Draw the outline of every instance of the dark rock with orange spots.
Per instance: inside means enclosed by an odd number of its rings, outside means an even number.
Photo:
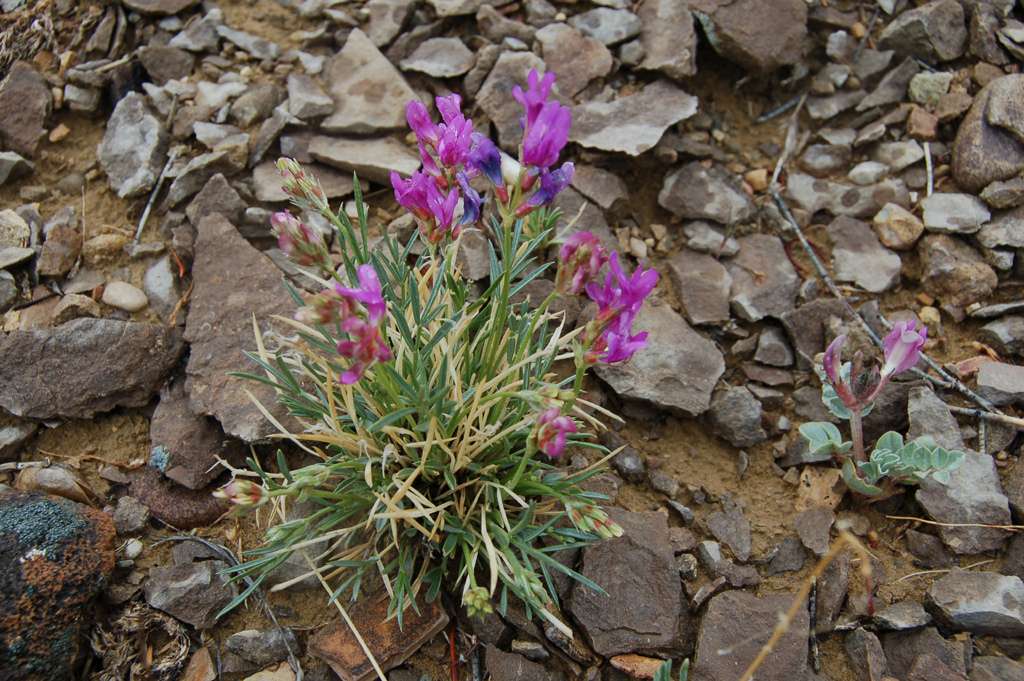
[[[66,499],[33,493],[9,492],[0,495],[0,670],[5,681],[56,681],[70,678],[85,645],[85,635],[92,621],[87,611],[113,570],[115,564],[113,523],[109,516]]]

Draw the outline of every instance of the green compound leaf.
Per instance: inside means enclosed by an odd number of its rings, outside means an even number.
[[[921,437],[903,445],[901,437],[895,433],[888,433],[880,438],[868,462],[858,464],[862,477],[873,484],[885,476],[901,483],[916,484],[928,476],[942,484],[948,484],[951,472],[960,466],[965,456],[964,452],[957,450],[948,450],[936,445],[930,437]]]
[[[848,458],[844,461],[842,472],[842,476],[848,487],[854,491],[867,496],[877,496],[881,494],[883,490],[881,488],[868,483],[863,480],[858,476],[852,459]]]
[[[844,454],[852,448],[852,443],[843,441],[842,434],[834,424],[826,422],[809,422],[801,425],[798,430],[808,443],[809,453],[813,455],[826,454]]]

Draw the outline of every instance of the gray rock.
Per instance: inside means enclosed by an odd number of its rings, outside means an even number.
[[[412,54],[401,62],[401,69],[420,72],[438,78],[450,78],[466,74],[473,67],[475,59],[473,54],[460,39],[451,37],[440,37],[427,40],[420,44]]]
[[[208,629],[215,625],[217,613],[235,597],[238,588],[219,573],[228,566],[220,561],[212,560],[164,567],[151,568],[144,589],[146,601],[151,607],[161,610],[198,629]]]
[[[807,4],[799,0],[736,0],[729,3],[694,3],[695,16],[701,23],[712,47],[725,58],[753,71],[770,72],[783,66],[798,63],[802,56],[804,43],[807,36]]]
[[[116,280],[107,282],[101,300],[104,304],[130,313],[140,311],[148,306],[148,299],[142,290],[126,282]]]
[[[938,537],[911,530],[906,533],[907,549],[914,558],[915,564],[927,569],[939,569],[948,567],[953,564],[953,559]]]
[[[877,611],[872,618],[874,623],[879,629],[891,631],[902,631],[926,626],[931,623],[932,617],[921,604],[915,601],[905,600],[894,604]]]
[[[1009,315],[995,320],[983,326],[979,331],[980,341],[992,346],[1000,353],[1006,355],[1019,355],[1024,354],[1024,316],[1016,315]]]
[[[914,246],[924,231],[924,224],[919,218],[905,208],[893,203],[888,203],[873,217],[873,226],[882,244],[889,248],[900,250],[908,250]]]
[[[940,446],[947,449],[963,449],[964,445],[958,424],[947,406],[934,392],[930,387],[922,386],[910,389],[908,404],[909,429],[906,436],[907,442],[922,436],[929,436]]]
[[[288,124],[299,122],[287,110],[286,106],[277,106],[271,116],[262,122],[256,134],[253,138],[247,164],[251,167],[258,163]]]
[[[979,656],[973,658],[970,681],[1024,681],[1024,665],[1009,658],[996,656]]]
[[[35,254],[35,250],[28,247],[8,247],[4,248],[0,248],[0,270],[12,268],[32,258]]]
[[[969,631],[973,634],[1014,637],[1024,637],[1024,584],[1019,577],[1001,575],[991,572],[974,572],[955,570],[933,582],[927,593],[927,604],[942,625],[955,630]]]
[[[562,675],[549,672],[545,666],[529,660],[520,654],[503,652],[494,645],[487,645],[484,662],[486,671],[494,681],[559,681]],[[431,0],[436,3],[442,0]],[[443,0],[447,2],[452,0]]]
[[[726,591],[711,598],[700,626],[696,646],[696,661],[692,670],[694,678],[704,681],[736,681],[760,651],[769,632],[776,626],[779,616],[787,610],[792,599],[792,594],[781,593],[761,598],[743,591]],[[800,608],[787,632],[783,635],[758,671],[758,681],[790,681],[804,677],[807,670],[807,638],[809,626],[809,618],[806,608]],[[720,654],[727,649],[729,654]]]
[[[613,173],[598,167],[589,165],[576,164],[571,186],[605,210],[610,209],[617,201],[627,199],[629,194],[628,188],[623,180]]]
[[[282,274],[275,265],[246,242],[231,223],[220,215],[208,215],[201,220],[197,228],[196,254],[192,269],[193,291],[184,337],[191,344],[186,387],[194,413],[217,417],[226,432],[246,442],[260,441],[276,431],[244,392],[248,391],[278,419],[290,425],[285,408],[278,404],[273,390],[260,384],[229,376],[227,372],[252,370],[250,364],[243,354],[243,349],[256,347],[253,335],[253,316],[264,330],[274,315],[289,315],[292,310],[282,284]],[[223,293],[228,290],[235,292],[228,297]]]
[[[289,112],[297,118],[304,120],[328,115],[334,111],[334,100],[326,94],[316,81],[306,75],[298,73],[291,73],[287,80]]]
[[[815,506],[797,514],[794,519],[794,527],[801,541],[808,550],[820,557],[828,551],[830,540],[830,534],[831,528],[835,521],[835,515],[831,509],[821,506]]]
[[[581,573],[599,585],[607,592],[601,594],[575,582],[566,607],[584,631],[595,652],[605,657],[628,652],[649,652],[670,647],[675,640],[681,613],[681,582],[676,568],[665,516],[656,512],[632,513],[609,508],[611,518],[625,529],[624,536],[595,544],[583,549]]]
[[[727,237],[716,227],[705,221],[687,221],[683,226],[683,233],[687,239],[686,246],[692,250],[717,256],[731,257],[739,253],[739,244],[734,237]]]
[[[217,26],[217,32],[220,37],[232,43],[255,58],[261,60],[275,60],[280,56],[281,50],[277,44],[255,35],[223,25]]]
[[[767,326],[758,337],[758,342],[754,357],[755,361],[773,366],[782,367],[791,367],[795,359],[793,351],[783,330],[776,326]]]
[[[903,101],[906,97],[909,84],[915,75],[919,72],[920,68],[914,59],[908,58],[890,72],[881,80],[876,88],[856,104],[856,111],[865,111],[872,108],[894,104]]]
[[[641,29],[639,43],[643,50],[643,56],[638,67],[647,70],[657,70],[674,79],[682,79],[696,74],[697,36],[693,15],[686,5],[672,0],[646,0],[636,9],[641,22]]]
[[[751,551],[751,531],[749,522],[740,508],[735,504],[730,502],[723,505],[723,510],[714,512],[707,517],[706,522],[708,529],[716,539],[727,546],[738,561],[743,562],[749,560]]]
[[[899,282],[902,262],[899,256],[882,245],[872,228],[866,223],[844,216],[839,216],[828,227],[828,235],[833,244],[832,254],[835,280],[839,281],[852,282],[863,289],[873,293],[879,293],[891,288]]]
[[[876,161],[864,161],[851,168],[847,176],[853,183],[862,186],[870,185],[880,181],[888,175],[890,170],[887,165]]]
[[[15,152],[11,151],[2,151],[0,154],[0,186],[3,186],[7,181],[15,180],[30,174],[34,171],[34,165]]]
[[[1024,248],[1024,206],[1000,214],[983,226],[977,234],[978,242],[986,248],[1010,248],[1019,249]]]
[[[624,363],[613,365],[598,365],[596,372],[619,396],[649,401],[660,407],[680,411],[693,416],[699,415],[708,409],[713,388],[724,371],[724,359],[714,344],[696,332],[676,313],[666,305],[645,305],[637,317],[635,327],[649,332],[648,346]]]
[[[697,99],[666,80],[659,80],[645,86],[637,93],[620,97],[610,102],[594,101],[573,107],[573,125],[568,139],[585,147],[608,151],[617,151],[636,156],[654,147],[669,127],[692,116],[697,110]]]
[[[802,542],[797,537],[787,537],[779,546],[777,551],[769,563],[767,569],[768,575],[772,576],[786,572],[793,572],[801,570],[807,561],[807,554]]]
[[[953,237],[945,235],[932,235],[924,238],[920,250],[923,267],[922,282],[926,291],[940,299],[945,303],[963,307],[983,300],[991,294],[998,282],[996,273],[971,246]]]
[[[877,636],[864,628],[859,627],[845,636],[844,645],[851,667],[859,679],[866,681],[882,681],[886,677],[887,663],[882,645]]]
[[[642,27],[641,19],[630,11],[623,9],[612,9],[604,7],[598,7],[582,13],[574,15],[570,20],[570,24],[583,33],[600,41],[605,45],[614,45],[639,35]]]
[[[197,4],[200,0],[124,0],[124,5],[130,9],[143,14],[148,14],[160,16],[168,16],[177,14]]]
[[[175,207],[204,188],[214,176],[220,174],[229,175],[241,169],[237,159],[232,156],[228,151],[216,151],[197,156],[191,159],[179,173],[172,183],[168,191],[166,200],[169,206]]]
[[[1000,406],[1012,404],[1024,400],[1024,367],[1000,362],[987,362],[981,365],[977,375],[977,389],[979,394]]]
[[[26,442],[35,434],[39,427],[37,423],[16,418],[5,413],[0,413],[0,462],[17,461],[22,445]]]
[[[881,638],[888,664],[888,674],[896,678],[906,678],[914,663],[919,657],[933,656],[955,671],[966,675],[967,653],[962,642],[944,639],[933,626],[908,631],[884,633]]]
[[[575,28],[565,23],[552,23],[537,31],[536,38],[540,45],[542,57],[548,68],[557,73],[559,90],[568,96],[573,96],[582,90],[593,80],[608,75],[613,67],[613,58],[611,53],[603,43],[595,38],[585,35]]]
[[[205,216],[213,214],[221,214],[234,224],[240,223],[247,206],[223,175],[219,173],[212,176],[186,208],[185,213],[192,226],[197,228],[199,223]]]
[[[1024,109],[1024,75],[1018,74],[1010,74],[993,81],[985,114],[985,118],[989,124],[1005,130],[1019,142],[1024,143],[1024,123],[1021,119],[1021,114]]]
[[[224,641],[224,646],[228,652],[237,656],[251,665],[252,669],[262,669],[287,658],[290,650],[298,652],[299,648],[295,635],[290,629],[282,628],[275,628],[266,630],[251,629],[239,631],[227,637]]]
[[[761,423],[763,412],[761,403],[743,386],[729,388],[716,396],[711,405],[710,412],[710,421],[715,433],[738,448],[751,447],[767,439],[767,435],[763,429]]]
[[[848,168],[852,157],[852,152],[850,147],[846,145],[820,144],[812,144],[807,147],[799,159],[800,166],[807,172],[817,177],[826,177],[836,172]]]
[[[493,43],[504,43],[507,39],[516,40],[528,45],[533,42],[536,29],[523,23],[507,17],[490,5],[485,4],[481,6],[476,15],[477,28],[483,36]]]
[[[984,117],[993,89],[1001,87],[998,83],[1009,76],[1005,76],[991,82],[982,89],[974,99],[973,104],[961,123],[952,148],[952,165],[953,177],[962,189],[969,192],[980,192],[984,187],[997,180],[1008,180],[1019,174],[1024,167],[1024,145],[1003,128],[989,124]]]
[[[46,132],[49,117],[52,111],[52,97],[48,83],[38,71],[26,61],[18,61],[13,64],[0,86],[0,147],[30,158],[34,157],[39,144]]]
[[[104,138],[97,148],[97,156],[111,186],[121,198],[141,196],[153,188],[166,160],[168,138],[161,122],[147,106],[145,97],[137,93],[130,93],[119,101],[108,121]]]
[[[925,479],[916,493],[916,498],[931,518],[941,523],[964,524],[964,523],[1005,525],[1011,522],[1007,497],[1003,493],[993,459],[990,455],[968,452],[959,468],[952,472],[949,484],[943,485],[929,478]],[[1000,549],[1008,537],[1007,531],[983,527],[961,526],[939,526],[938,531],[943,541],[954,553],[970,555]]]
[[[924,159],[924,151],[920,144],[914,140],[899,141],[879,144],[874,155],[875,160],[885,164],[895,173],[900,171]]]
[[[217,50],[220,38],[216,29],[223,22],[223,16],[220,9],[214,8],[202,15],[195,15],[184,28],[167,43],[172,47],[178,47],[193,52],[205,52]]]
[[[309,154],[318,161],[345,171],[356,172],[360,178],[387,185],[390,171],[394,170],[405,176],[410,175],[420,167],[420,159],[416,153],[395,139],[389,138],[362,139],[337,138],[318,135],[312,138],[309,145]]]
[[[695,325],[725,322],[730,319],[729,306],[729,297],[732,280],[725,267],[716,259],[710,255],[684,249],[669,259],[668,266],[670,278],[690,323]]]
[[[164,326],[106,319],[77,319],[55,328],[13,332],[0,337],[0,355],[13,360],[0,363],[0,407],[16,416],[39,419],[62,418],[88,418],[116,407],[138,407],[146,404],[180,356],[183,348],[179,331]]]
[[[834,216],[846,216],[864,219],[873,217],[886,204],[893,203],[905,208],[909,206],[909,195],[903,181],[896,179],[888,179],[870,186],[854,186],[817,178],[801,173],[790,173],[787,181],[786,194],[798,206],[811,214],[824,210]]]
[[[813,120],[828,120],[854,107],[864,99],[866,93],[862,90],[840,92],[826,97],[809,97],[807,101],[807,111]]]
[[[162,317],[166,319],[170,317],[181,298],[181,292],[176,273],[176,264],[172,264],[171,256],[165,255],[148,267],[143,278],[143,289],[149,301],[150,305]]]
[[[195,64],[194,56],[180,48],[150,43],[138,51],[139,61],[155,83],[161,85],[170,80],[184,79],[191,75]]]
[[[990,207],[997,210],[1015,208],[1024,204],[1024,177],[1017,177],[1004,181],[995,181],[990,184],[981,192],[980,197]],[[1020,213],[1016,213],[1016,221],[1020,221]],[[1024,239],[1017,238],[1019,242],[1024,243]]]
[[[509,105],[512,88],[517,85],[521,87],[525,86],[529,72],[534,68],[543,73],[546,69],[545,63],[531,52],[513,52],[505,51],[500,55],[481,86],[476,98],[476,103],[494,124],[498,135],[497,141],[503,149],[514,153],[522,138],[522,131],[519,121],[522,112],[518,107]],[[557,80],[552,93],[557,96],[561,92]]]
[[[113,516],[114,527],[119,535],[128,535],[140,533],[148,526],[150,515],[149,509],[132,496],[123,496],[118,499]]]
[[[152,451],[160,454],[167,462],[163,470],[167,477],[184,486],[196,490],[203,489],[225,470],[218,464],[218,457],[234,465],[240,465],[244,460],[244,451],[237,441],[228,439],[215,420],[193,413],[183,381],[175,381],[161,391],[160,400],[151,418],[150,437]]]
[[[281,103],[283,95],[281,88],[276,83],[260,83],[245,89],[232,104],[230,110],[231,119],[241,126],[248,127],[252,125],[257,121],[271,116],[275,108]],[[309,97],[309,92],[304,95]],[[313,83],[311,87],[317,87]]]
[[[952,193],[936,193],[923,199],[921,203],[923,210],[923,223],[930,232],[971,234],[977,232],[983,224],[989,221],[991,215],[985,204],[973,195]]]
[[[719,165],[713,165],[709,168],[694,160],[667,175],[658,196],[659,204],[679,217],[692,219],[711,220],[727,225],[749,221],[754,216],[755,207],[751,199],[744,191],[738,179]]]
[[[405,0],[370,0],[362,7],[369,14],[369,22],[365,28],[365,32],[376,47],[382,48],[393,40],[400,34],[403,26],[417,5]]]
[[[847,552],[840,552],[827,568],[819,579],[817,592],[816,613],[818,631],[830,632],[834,627],[847,597],[852,570],[851,554]]]
[[[800,279],[788,258],[781,240],[777,237],[765,234],[755,234],[738,239],[740,246],[740,253],[728,262],[727,268],[732,278],[731,304],[736,314],[747,321],[758,321],[766,317],[780,318],[794,308],[800,283]]]
[[[934,0],[922,6],[903,12],[884,29],[879,39],[879,47],[883,49],[892,49],[902,54],[910,55],[928,62],[953,60],[962,55],[966,47],[967,37],[966,21],[963,8],[957,0]]]
[[[405,103],[417,97],[399,72],[360,29],[353,29],[341,51],[328,63],[325,76],[335,103],[335,111],[321,123],[322,130],[329,132],[366,133],[405,128]]]
[[[910,99],[914,102],[933,109],[937,106],[942,96],[948,92],[954,76],[952,72],[923,72],[915,75],[910,81],[908,92]]]

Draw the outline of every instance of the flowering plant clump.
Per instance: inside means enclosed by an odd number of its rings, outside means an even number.
[[[543,261],[543,248],[553,240],[551,202],[573,177],[573,163],[557,164],[571,124],[570,111],[549,97],[555,76],[530,73],[527,90],[516,87],[512,95],[523,106],[523,141],[516,159],[502,152],[463,115],[458,94],[436,98],[441,121],[434,122],[422,102],[410,102],[405,113],[418,142],[423,167],[409,177],[390,174],[396,201],[414,217],[418,229],[404,245],[385,233],[371,248],[365,211],[356,181],[357,221],[331,209],[317,180],[290,159],[279,160],[286,191],[297,208],[323,215],[337,231],[333,251],[322,234],[289,213],[276,213],[272,222],[281,249],[323,288],[307,299],[292,291],[300,310],[287,322],[292,332],[272,352],[263,336],[253,357],[264,373],[246,376],[274,387],[281,402],[306,426],[301,432],[281,432],[317,461],[292,471],[279,453],[277,474],[266,471],[255,460],[219,493],[241,508],[270,507],[283,522],[269,528],[265,542],[236,570],[254,579],[232,608],[291,556],[308,559],[309,571],[289,584],[314,574],[329,584],[335,598],[357,596],[369,575],[378,575],[391,598],[391,612],[398,617],[421,596],[432,600],[443,590],[456,594],[471,615],[506,609],[511,596],[562,630],[552,576],[559,571],[596,589],[600,588],[556,559],[554,554],[623,532],[598,505],[602,497],[581,487],[611,455],[586,432],[604,428],[598,416],[611,414],[581,397],[585,370],[598,363],[623,362],[645,346],[646,333],[632,331],[636,315],[659,279],[655,270],[639,268],[630,276],[592,233],[581,231],[562,239],[556,264]],[[464,230],[477,225],[489,238],[490,272],[482,294],[461,274],[459,254]],[[597,303],[598,315],[581,329],[565,329],[562,314],[549,311],[556,297],[585,293]],[[594,449],[604,455],[599,463],[571,473],[557,464],[569,445]],[[527,283],[554,273],[553,291],[536,307],[515,300]],[[564,376],[552,370],[559,360],[576,366]],[[302,501],[306,515],[284,505]]]
[[[914,367],[919,360],[921,350],[927,338],[927,328],[918,329],[914,321],[897,323],[883,341],[884,363],[880,370],[876,367],[865,368],[862,353],[856,353],[852,362],[841,363],[840,355],[847,336],[840,335],[828,346],[818,371],[822,384],[822,401],[836,417],[849,421],[852,441],[844,441],[838,428],[829,422],[812,422],[801,425],[799,429],[812,454],[831,454],[842,461],[842,471],[845,482],[855,492],[872,497],[887,496],[894,492],[896,483],[914,484],[929,476],[938,482],[947,483],[951,472],[960,466],[965,452],[945,450],[926,435],[905,443],[902,434],[890,431],[879,437],[869,457],[865,450],[862,419],[871,411],[878,396],[893,377]]]

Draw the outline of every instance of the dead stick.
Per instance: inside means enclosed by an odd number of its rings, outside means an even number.
[[[138,244],[143,231],[157,196],[159,193],[167,173],[169,169],[176,159],[179,152],[179,147],[174,148],[169,156],[158,178],[145,207],[138,226],[135,232],[133,243]]]

